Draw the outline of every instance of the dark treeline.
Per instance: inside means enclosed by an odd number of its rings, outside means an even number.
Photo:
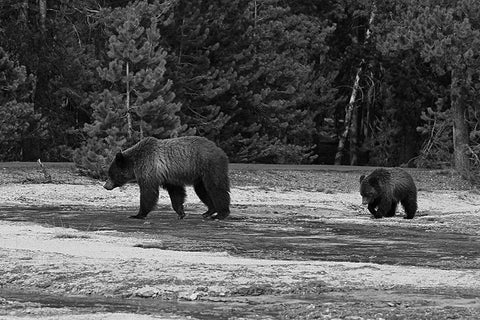
[[[480,132],[478,126],[480,71],[480,2],[475,0],[436,1],[432,0],[369,1],[337,0],[210,0],[109,1],[105,0],[0,0],[0,160],[74,161],[88,173],[99,176],[112,153],[129,146],[146,136],[162,138],[185,135],[202,135],[214,141],[225,150],[232,162],[318,163],[367,164],[381,166],[455,167],[467,178],[479,167]]]

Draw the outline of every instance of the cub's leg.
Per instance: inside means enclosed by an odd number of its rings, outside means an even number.
[[[377,216],[374,217],[376,218],[387,217],[392,208],[392,204],[391,201],[388,201],[384,199],[382,199],[379,204],[378,207],[377,212]]]
[[[380,201],[378,199],[368,204],[368,209],[373,216],[374,218],[378,219],[383,217],[381,213],[378,212],[377,207],[378,206]]]
[[[392,201],[391,207],[389,211],[385,214],[385,217],[392,217],[394,216],[396,212],[397,206],[398,203],[394,201]]]
[[[401,201],[402,205],[404,208],[406,214],[405,219],[413,219],[414,215],[415,216],[417,209],[417,201],[416,196],[413,195],[406,198]]]

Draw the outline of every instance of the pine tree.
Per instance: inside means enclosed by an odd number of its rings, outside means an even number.
[[[231,138],[225,142],[227,153],[234,155],[234,160],[244,162],[308,163],[313,160],[311,151],[314,146],[314,135],[316,130],[315,117],[320,114],[333,97],[331,84],[333,80],[333,74],[326,69],[325,58],[328,48],[325,40],[335,29],[326,21],[299,13],[293,13],[290,7],[277,0],[249,1],[242,18],[247,28],[242,36],[244,45],[238,53],[232,56],[232,65],[238,75],[232,89],[238,101],[238,107],[225,130],[226,136]]]
[[[439,4],[435,1],[404,0],[403,6],[398,3],[394,8],[397,12],[393,15],[395,19],[388,18],[382,27],[385,34],[383,38],[378,41],[378,47],[386,55],[402,55],[415,50],[438,78],[438,82],[447,81],[448,88],[441,98],[449,100],[453,123],[453,162],[456,169],[461,175],[467,178],[471,178],[469,157],[476,157],[470,146],[470,130],[468,122],[469,112],[477,94],[476,88],[480,85],[478,69],[480,60],[477,53],[480,49],[480,22],[479,18],[480,8],[478,1],[464,0],[458,0],[443,4]]]
[[[93,123],[85,125],[84,132],[88,138],[84,145],[74,152],[74,160],[80,169],[93,176],[102,176],[107,162],[115,152],[132,145],[144,137],[150,136],[161,138],[176,136],[187,129],[181,123],[178,115],[181,105],[175,102],[175,94],[171,91],[172,82],[164,77],[166,69],[166,52],[160,44],[159,20],[164,17],[161,13],[168,11],[168,7],[160,6],[157,2],[150,4],[146,1],[137,1],[129,6],[105,11],[105,25],[109,28],[108,53],[103,67],[98,68],[99,77],[105,82],[105,89],[100,93],[93,105]],[[151,12],[160,12],[152,16]]]
[[[15,160],[22,160],[23,146],[24,141],[33,136],[41,137],[44,133],[40,119],[40,114],[34,110],[33,104],[31,98],[34,89],[35,79],[33,75],[27,75],[25,66],[19,66],[0,46],[0,161]]]
[[[238,53],[235,46],[242,39],[240,29],[244,28],[238,18],[242,9],[245,5],[243,0],[233,0],[226,2],[214,2],[202,0],[180,0],[175,3],[173,22],[165,27],[166,41],[170,44],[169,67],[169,73],[174,81],[174,89],[183,106],[180,114],[184,123],[195,129],[198,134],[220,143],[223,138],[222,130],[228,122],[235,111],[237,102],[230,90],[236,78],[235,70],[229,65],[228,60],[232,55]]]

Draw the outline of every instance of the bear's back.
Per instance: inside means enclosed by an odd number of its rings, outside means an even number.
[[[413,193],[417,192],[415,183],[411,175],[402,169],[398,168],[390,169],[390,183],[393,189],[394,194],[397,199],[401,199]]]
[[[404,193],[406,190],[411,191],[413,190],[416,191],[416,187],[411,175],[404,170],[400,168],[380,168],[376,169],[365,178],[361,183],[361,192],[373,186],[371,185],[370,181],[374,180],[379,182],[376,183],[378,193],[392,193],[394,196],[398,194],[400,195]]]
[[[380,168],[382,169],[377,169],[372,172],[368,177],[376,177],[378,180],[383,193],[391,194],[396,201],[400,200],[413,193],[416,193],[416,188],[415,184],[411,175],[404,170],[400,168],[392,168],[386,169]]]
[[[134,160],[135,166],[135,171],[139,174],[150,177],[155,176],[158,180],[165,181],[176,184],[193,184],[205,174],[214,172],[218,170],[224,171],[228,170],[228,158],[224,152],[211,141],[205,138],[196,136],[181,137],[166,139],[158,139],[151,137],[144,139],[126,151]]]

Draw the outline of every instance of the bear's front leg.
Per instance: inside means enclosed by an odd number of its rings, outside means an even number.
[[[158,186],[150,186],[139,182],[140,190],[140,207],[139,211],[137,215],[130,216],[130,218],[137,219],[145,219],[149,212],[152,211],[158,200],[159,192]]]

